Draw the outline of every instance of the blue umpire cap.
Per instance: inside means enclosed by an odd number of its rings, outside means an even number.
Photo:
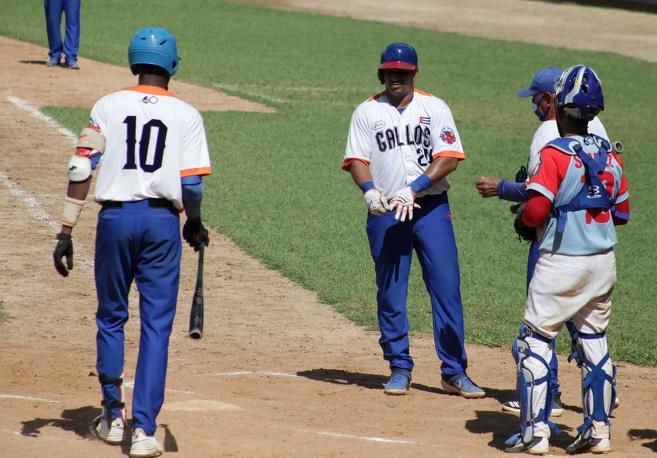
[[[530,86],[517,92],[517,97],[529,97],[539,93],[555,93],[555,86],[562,73],[562,69],[555,67],[547,67],[540,70],[533,75]]]

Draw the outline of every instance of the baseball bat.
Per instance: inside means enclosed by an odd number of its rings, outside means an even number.
[[[204,246],[202,243],[199,250],[196,277],[196,284],[190,312],[189,333],[189,337],[193,339],[201,339],[203,332],[204,310],[203,280],[204,260]]]

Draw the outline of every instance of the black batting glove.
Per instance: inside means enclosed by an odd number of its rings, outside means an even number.
[[[182,234],[184,239],[190,246],[194,248],[194,251],[199,251],[202,245],[209,246],[209,236],[208,232],[203,225],[200,219],[198,220],[193,220],[189,219],[184,223]]]
[[[54,262],[55,268],[59,274],[66,278],[69,274],[69,272],[73,267],[73,244],[71,236],[72,235],[59,232],[56,237],[58,241],[53,253]],[[62,261],[62,257],[66,257],[66,267]]]

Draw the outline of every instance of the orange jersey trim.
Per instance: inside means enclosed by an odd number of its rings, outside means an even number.
[[[465,155],[463,152],[457,151],[443,150],[445,151],[441,151],[432,153],[432,158],[443,157],[449,157],[456,158],[460,160],[464,160],[465,159]]]
[[[370,101],[374,101],[379,99],[380,98],[385,95],[385,91],[383,91],[367,99],[368,103]]]
[[[212,171],[210,167],[201,167],[203,168],[198,168],[181,170],[180,175],[181,177],[194,176],[201,176],[210,175]]]
[[[137,85],[125,88],[125,90],[129,90],[139,92],[150,94],[168,96],[175,97],[175,95],[171,92],[166,89],[162,88],[158,86],[144,85]]]
[[[364,159],[358,158],[347,158],[343,160],[342,169],[342,170],[347,171],[349,171],[351,167],[352,162],[357,161],[364,163],[365,165],[369,167],[370,162]]]

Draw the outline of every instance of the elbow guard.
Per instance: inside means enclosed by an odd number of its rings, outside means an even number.
[[[71,158],[68,164],[68,177],[70,181],[75,182],[83,182],[87,180],[91,175],[91,162],[89,158],[84,156],[80,156],[75,153]]]
[[[86,148],[91,150],[95,150],[101,153],[104,153],[106,140],[103,134],[95,127],[86,127],[82,129],[75,148]]]

